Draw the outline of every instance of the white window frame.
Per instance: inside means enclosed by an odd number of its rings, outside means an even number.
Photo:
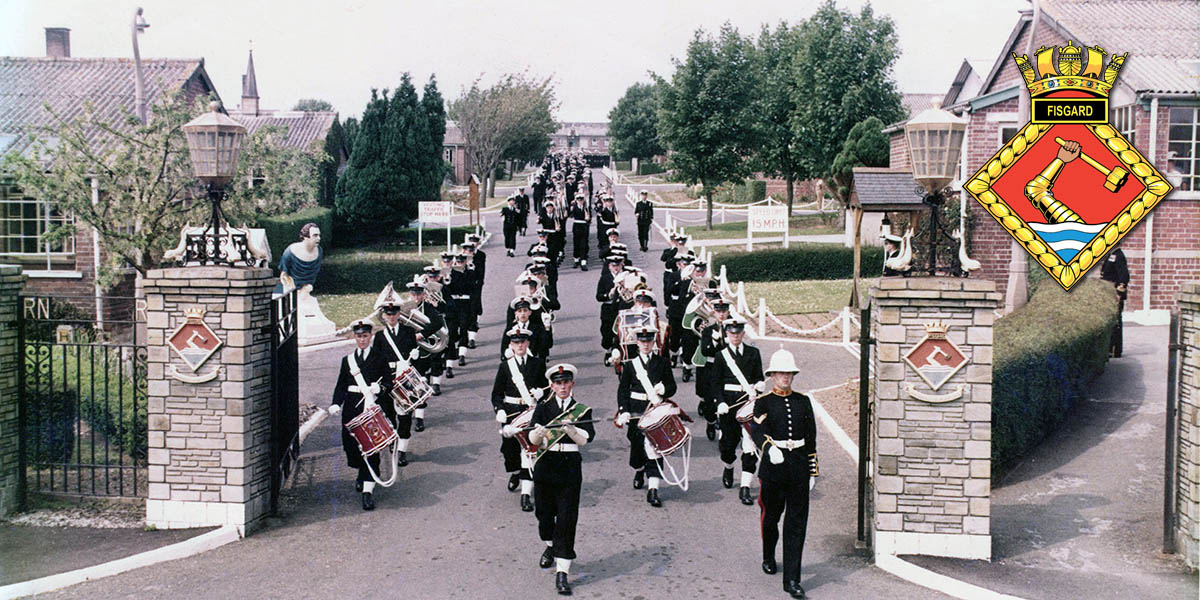
[[[1200,106],[1169,106],[1167,120],[1167,153],[1166,160],[1161,163],[1165,168],[1164,173],[1176,188],[1172,195],[1177,197],[1190,198],[1200,198],[1200,155],[1200,123]],[[1177,110],[1191,111],[1192,115],[1191,126],[1191,137],[1188,141],[1171,137],[1175,128],[1178,124],[1171,119]],[[1190,170],[1182,173],[1182,177],[1190,179],[1190,190],[1184,190],[1183,186],[1170,179],[1170,171],[1173,166],[1177,166],[1180,160],[1190,162]],[[1178,144],[1191,144],[1191,156],[1185,155],[1181,158],[1172,158],[1171,154]]]
[[[0,259],[15,260],[31,268],[44,265],[44,271],[64,272],[64,276],[74,272],[76,249],[74,236],[64,239],[57,250],[40,237],[54,224],[72,224],[76,221],[73,215],[57,214],[54,206],[36,197],[19,193],[19,188],[10,182],[2,182],[0,186]],[[19,250],[9,251],[9,244],[14,243],[19,247],[23,248],[33,239],[36,250],[32,251]],[[24,217],[25,205],[35,205],[37,214],[31,218]],[[16,221],[15,233],[9,233],[14,221]],[[26,231],[28,225],[32,225],[33,232]],[[10,214],[13,209],[18,212]]]
[[[1132,144],[1136,146],[1136,126],[1138,110],[1136,103],[1123,106],[1117,107],[1111,109],[1110,122],[1115,129]]]

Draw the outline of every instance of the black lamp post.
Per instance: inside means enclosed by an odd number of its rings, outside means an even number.
[[[930,209],[928,232],[928,270],[930,276],[936,276],[938,268],[936,246],[940,236],[952,241],[941,224],[939,213],[946,200],[947,185],[955,179],[959,164],[959,159],[967,121],[947,111],[933,107],[922,112],[907,122],[905,126],[905,133],[909,148],[914,180],[920,185],[924,194],[923,201]]]
[[[235,178],[242,142],[246,133],[245,127],[220,111],[218,102],[211,102],[209,112],[199,116],[183,126],[186,137],[193,170],[196,177],[206,185],[211,208],[209,222],[201,233],[187,233],[184,264],[217,265],[235,266],[239,261],[248,265],[250,256],[246,234],[223,226],[224,216],[220,205],[226,194],[227,187]]]

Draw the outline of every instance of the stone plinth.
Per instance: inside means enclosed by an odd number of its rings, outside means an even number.
[[[872,289],[873,303],[872,326],[876,341],[872,455],[873,499],[873,544],[876,554],[915,554],[991,560],[990,512],[992,329],[999,297],[992,281],[949,278],[884,278]],[[933,368],[924,367],[925,377],[905,360],[911,351],[913,362],[923,364],[918,347],[927,336],[936,339],[942,336],[951,344],[926,346]],[[939,370],[943,364],[953,364],[954,347],[967,359],[944,382],[940,381],[950,369]]]
[[[147,307],[149,481],[146,523],[165,529],[233,524],[245,531],[256,526],[268,510],[270,466],[269,435],[270,377],[270,327],[271,291],[276,281],[269,269],[210,267],[188,267],[151,270],[143,281]],[[185,309],[204,308],[202,320],[223,344],[195,370],[167,343],[187,320]]]
[[[18,389],[19,353],[18,342],[18,311],[20,307],[18,295],[24,286],[25,277],[18,266],[0,265],[0,518],[22,508],[24,501],[24,478],[21,472],[20,455],[21,438],[19,424]]]
[[[1176,452],[1177,461],[1176,474],[1175,507],[1176,519],[1175,530],[1176,550],[1194,570],[1200,562],[1200,481],[1200,282],[1193,282],[1184,285],[1179,293],[1180,325],[1182,335],[1181,374],[1178,385],[1177,437]]]

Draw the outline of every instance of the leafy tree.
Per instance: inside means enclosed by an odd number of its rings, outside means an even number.
[[[427,175],[426,191],[423,200],[435,200],[440,199],[441,185],[447,172],[447,167],[443,160],[443,151],[446,128],[446,111],[444,99],[437,86],[436,77],[432,75],[423,90],[421,105],[427,121],[429,130],[429,143],[424,171]]]
[[[269,216],[290,213],[316,203],[319,199],[321,166],[328,158],[324,151],[316,148],[297,148],[286,144],[288,128],[279,126],[265,126],[244,138],[238,165],[238,172],[223,208],[227,215],[239,223],[254,223],[258,216]]]
[[[680,177],[690,184],[701,183],[707,199],[706,229],[712,229],[712,199],[715,186],[725,181],[743,178],[751,172],[748,158],[755,148],[756,138],[755,92],[757,75],[752,67],[752,45],[726,22],[715,41],[698,29],[689,45],[685,61],[674,60],[675,71],[669,84],[664,86],[659,113],[660,137],[672,151],[669,161]]]
[[[299,99],[292,109],[294,111],[312,112],[327,111],[334,111],[332,104],[327,101],[320,99],[310,99]]]
[[[798,51],[800,38],[799,27],[781,21],[773,31],[764,24],[758,40],[756,51],[756,64],[760,76],[757,101],[759,108],[758,135],[761,140],[753,160],[753,167],[769,176],[783,178],[787,183],[787,206],[790,214],[794,204],[794,185],[796,181],[805,179],[808,175],[801,162],[797,147],[798,141],[791,125],[791,121],[796,112],[795,95],[796,76],[793,70],[793,60]]]
[[[831,166],[831,180],[836,183],[838,197],[849,198],[853,184],[853,168],[858,166],[875,167],[887,167],[890,160],[890,141],[883,133],[884,124],[879,118],[872,116],[853,126]]]
[[[891,71],[898,56],[898,39],[892,20],[887,16],[876,17],[869,4],[856,16],[838,9],[831,0],[827,0],[800,28],[799,47],[793,64],[795,112],[792,121],[801,166],[809,176],[825,178],[831,193],[845,204],[849,198],[836,182],[833,162],[854,126],[872,116],[884,123],[896,122],[906,116]]]
[[[360,127],[359,120],[354,117],[350,117],[345,120],[342,127],[345,146],[350,152],[354,148],[356,137]]]
[[[487,184],[486,192],[489,197],[494,195],[495,180],[493,176],[497,167],[506,159],[530,160],[544,155],[549,147],[550,136],[557,127],[552,114],[558,107],[551,78],[539,80],[531,78],[524,74],[507,74],[491,87],[482,88],[478,79],[454,101],[450,104],[449,114],[456,122],[464,138],[474,173]]]
[[[609,123],[609,133],[612,138],[612,153],[616,160],[627,160],[634,157],[647,158],[666,153],[658,138],[658,103],[656,86],[651,84],[637,83],[629,87],[613,109],[608,113]]]
[[[349,230],[361,230],[377,224],[380,212],[379,205],[386,199],[389,182],[385,168],[385,124],[388,114],[388,100],[387,89],[381,94],[372,88],[371,98],[364,111],[356,136],[349,163],[339,179],[337,196],[335,200],[335,213],[340,223]]]

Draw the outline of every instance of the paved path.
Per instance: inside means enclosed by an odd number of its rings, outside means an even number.
[[[336,426],[327,422],[305,442],[301,467],[290,488],[285,515],[246,540],[191,558],[76,586],[48,597],[96,599],[138,597],[238,598],[393,597],[499,599],[553,597],[553,574],[535,566],[542,549],[533,514],[518,511],[516,495],[506,491],[496,427],[487,397],[496,372],[504,306],[525,260],[505,257],[497,237],[488,245],[489,269],[478,351],[428,409],[428,430],[413,437],[414,458],[395,487],[377,492],[377,510],[363,513],[341,450]],[[693,445],[692,489],[664,488],[662,510],[647,506],[643,491],[632,490],[625,436],[609,424],[600,424],[595,442],[584,448],[584,483],[577,552],[572,574],[576,595],[591,598],[783,598],[780,576],[766,577],[759,569],[758,509],[739,504],[735,491],[721,488],[716,445],[700,437]],[[854,550],[855,468],[851,460],[822,429],[822,476],[813,496],[803,582],[813,598],[935,598],[943,597],[885,574]],[[576,396],[606,417],[615,413],[615,376],[602,366],[598,335],[598,306],[593,297],[599,269],[584,272],[564,268],[559,284],[565,307],[558,317],[553,361],[571,361],[581,368]],[[795,348],[805,369],[797,386],[814,388],[840,382],[856,373],[856,362],[844,351],[808,345]],[[345,348],[302,354],[303,399],[327,406],[338,357]],[[634,260],[661,282],[661,238],[655,238],[648,257],[637,252],[632,212],[624,209],[623,235],[634,249]],[[679,399],[693,415],[696,400],[689,382]],[[534,238],[522,238],[522,251]],[[768,356],[777,344],[762,347]]]

